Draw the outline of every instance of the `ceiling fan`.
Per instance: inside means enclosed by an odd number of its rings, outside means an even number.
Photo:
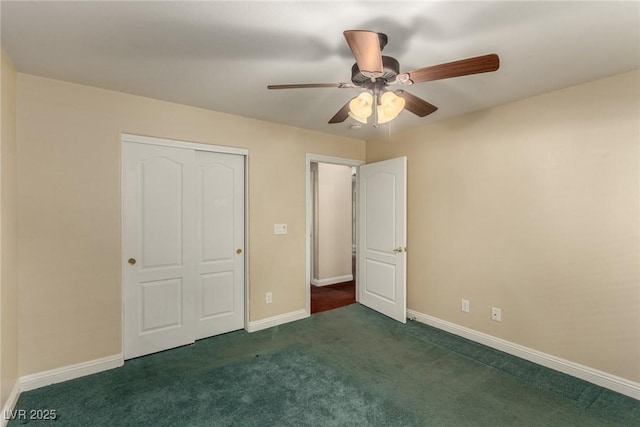
[[[374,126],[393,119],[404,109],[420,117],[426,116],[436,111],[437,107],[418,97],[401,89],[389,90],[389,86],[396,85],[405,86],[423,82],[495,71],[499,68],[499,57],[495,54],[490,54],[437,65],[402,73],[399,70],[399,63],[395,58],[380,55],[388,40],[386,34],[363,30],[348,30],[343,33],[356,61],[352,68],[351,83],[322,83],[269,85],[267,89],[322,88],[362,88],[367,90],[348,102],[330,119],[328,123],[342,123],[349,116],[365,124],[369,116],[374,114]]]

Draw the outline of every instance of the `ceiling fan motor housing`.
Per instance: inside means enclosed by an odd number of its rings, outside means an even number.
[[[387,56],[382,55],[383,69],[383,73],[380,79],[384,79],[386,81],[393,80],[399,73],[399,62],[394,58]],[[367,77],[361,73],[357,63],[355,63],[352,68],[352,75],[351,80],[354,84],[358,86],[362,86],[366,83],[372,80],[368,77]]]

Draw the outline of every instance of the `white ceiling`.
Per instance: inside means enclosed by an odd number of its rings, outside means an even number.
[[[169,2],[151,1],[129,2],[15,2],[1,1],[1,42],[19,71],[119,91],[355,138],[370,138],[561,88],[640,68],[640,2],[545,2],[442,2],[424,1],[402,2],[291,2],[271,1],[249,2]],[[404,88],[440,108],[436,113],[421,119],[405,110],[399,118],[375,130],[370,124],[359,130],[351,130],[352,119],[331,126],[326,122],[359,90],[326,88],[268,91],[267,84],[350,82],[351,65],[355,62],[341,32],[348,29],[365,29],[388,34],[389,41],[383,53],[399,60],[401,72],[494,52],[501,57],[501,67],[497,72],[417,84]]]

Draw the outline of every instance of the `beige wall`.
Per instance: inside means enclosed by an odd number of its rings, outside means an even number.
[[[542,95],[452,120],[445,121],[367,143],[367,162],[404,155],[408,156],[408,305],[414,310],[634,381],[640,381],[640,330],[639,217],[640,72],[636,71]],[[502,308],[502,323],[490,320],[491,306]],[[467,315],[460,310],[461,297],[471,300],[471,311]]]
[[[313,229],[312,232],[314,237],[312,240],[311,269],[311,281],[317,280],[319,275],[318,268],[318,252],[319,248],[317,235],[319,235],[319,225],[317,220],[319,207],[318,206],[318,163],[314,162],[310,162],[310,184],[312,187],[311,191],[312,203],[312,225]]]
[[[16,70],[10,59],[2,49],[0,53],[1,76],[0,95],[1,100],[0,123],[1,130],[0,153],[0,310],[0,408],[3,408],[10,394],[16,383],[18,375],[18,329],[17,294],[18,296],[16,265],[17,245],[16,202]]]
[[[319,163],[317,168],[318,172],[318,228],[316,236],[318,246],[316,254],[317,277],[320,281],[352,275],[352,166]]]
[[[364,159],[364,141],[353,140],[156,100],[18,73],[18,204],[20,244],[18,258],[20,285],[19,304],[20,375],[29,374],[115,354],[121,352],[121,265],[120,132],[245,148],[249,149],[249,279],[250,317],[253,321],[305,308],[305,156],[306,152],[358,159]],[[288,235],[273,236],[273,223],[288,223]],[[264,293],[273,292],[273,304],[265,305]]]
[[[639,201],[639,72],[635,72],[558,91],[456,119],[449,120],[367,144],[367,162],[407,155],[409,167],[408,304],[412,309],[632,380],[640,381]],[[304,169],[306,152],[359,159],[364,157],[364,142],[18,73],[17,84],[19,158],[17,166],[20,245],[18,249],[20,375],[29,374],[119,353],[121,328],[120,271],[120,132],[248,148],[250,152],[250,316],[254,321],[304,308],[304,297]],[[2,331],[5,325],[5,206],[5,154],[5,66],[3,60],[2,183]],[[289,235],[273,236],[273,223],[288,223]],[[503,322],[490,321],[490,306],[502,307]],[[471,300],[471,313],[460,313],[460,301],[463,297]],[[264,292],[273,291],[273,304],[264,305]],[[5,360],[3,332],[2,367]]]

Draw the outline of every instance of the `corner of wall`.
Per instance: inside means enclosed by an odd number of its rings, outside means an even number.
[[[14,405],[18,392],[18,359],[17,284],[16,261],[17,253],[16,178],[16,85],[17,73],[13,63],[4,50],[0,48],[0,60],[1,64],[0,81],[1,104],[0,113],[0,405],[3,409]]]

